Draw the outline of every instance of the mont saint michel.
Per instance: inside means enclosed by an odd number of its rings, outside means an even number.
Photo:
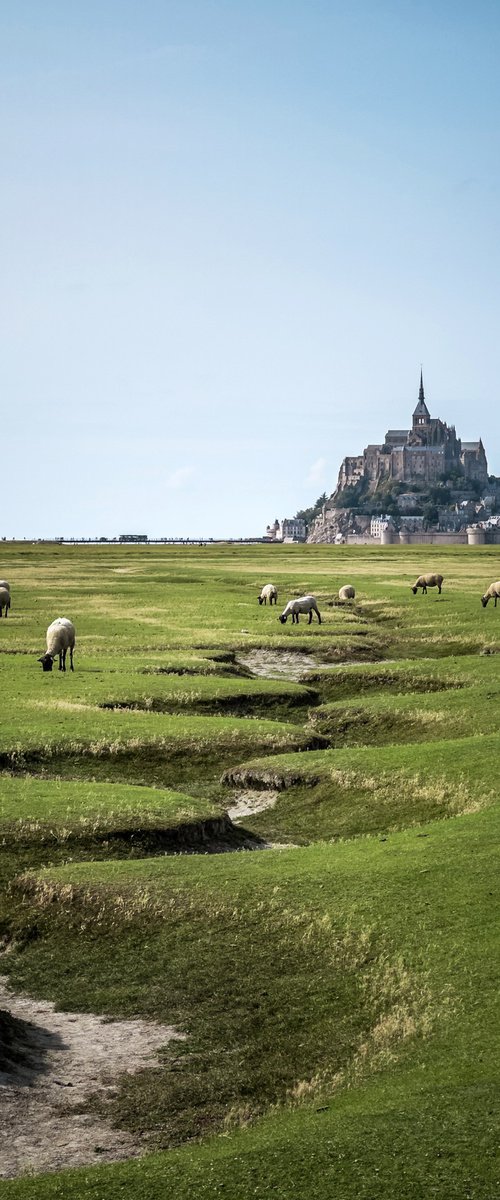
[[[482,440],[461,442],[453,425],[449,426],[439,418],[431,417],[424,395],[423,375],[421,371],[418,401],[412,415],[411,429],[389,429],[382,443],[367,446],[361,455],[344,458],[339,473],[337,493],[341,493],[345,488],[363,484],[369,493],[375,493],[382,483],[390,481],[412,484],[433,484],[460,475],[465,483],[475,481],[485,485],[488,479],[487,462]]]
[[[499,481],[489,476],[486,453],[481,437],[473,441],[463,441],[453,425],[436,416],[432,416],[425,397],[423,374],[421,370],[417,401],[408,428],[389,428],[380,443],[367,445],[362,453],[344,458],[340,467],[336,489],[324,505],[309,529],[308,541],[330,541],[378,536],[385,528],[400,535],[430,534],[457,535],[474,526],[492,533],[498,522]]]

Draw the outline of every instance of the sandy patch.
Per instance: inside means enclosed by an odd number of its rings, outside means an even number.
[[[259,813],[274,806],[278,797],[278,791],[260,791],[256,789],[247,789],[236,794],[231,805],[227,810],[228,817],[235,823],[242,821],[249,816]]]
[[[310,655],[299,651],[276,651],[265,649],[256,649],[236,657],[237,661],[251,671],[254,676],[267,678],[284,679],[296,681],[308,672],[317,670],[320,664]]]
[[[6,1065],[8,1070],[0,1071],[0,1107],[2,1115],[2,1138],[0,1148],[0,1178],[11,1178],[26,1172],[56,1171],[66,1168],[138,1157],[145,1147],[130,1134],[113,1128],[104,1118],[72,1112],[94,1093],[114,1097],[118,1077],[124,1073],[133,1074],[155,1063],[156,1052],[170,1040],[186,1036],[172,1028],[140,1020],[112,1021],[90,1014],[55,1012],[53,1004],[12,993],[0,976],[0,1007],[26,1023],[25,1061]]]
[[[289,843],[271,842],[266,842],[264,848],[266,849],[273,850],[284,851],[292,849],[300,849],[299,844],[290,842]]]

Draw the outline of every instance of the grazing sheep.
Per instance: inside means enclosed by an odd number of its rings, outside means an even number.
[[[308,623],[311,624],[313,610],[318,618],[318,622],[321,623],[321,618],[315,597],[311,595],[307,595],[294,600],[289,601],[279,618],[282,624],[286,623],[288,615],[292,614],[292,623],[299,623],[299,613],[309,614],[309,619]]]
[[[73,660],[73,652],[75,645],[75,628],[71,621],[65,618],[57,618],[48,627],[46,636],[47,644],[46,653],[38,660],[42,665],[44,671],[52,671],[54,658],[59,655],[59,670],[66,671],[66,655],[68,648],[70,652],[70,669],[74,671]]]
[[[488,603],[489,599],[494,598],[494,605],[497,606],[497,601],[500,597],[500,582],[498,581],[490,584],[490,585],[485,593],[481,598],[482,606],[485,608]]]
[[[0,585],[0,619],[3,615],[3,611],[5,608],[5,619],[8,615],[8,611],[11,606],[11,600],[9,588],[4,585]]]
[[[0,580],[0,588],[5,588],[10,594],[10,585],[7,581],[3,580]]]
[[[342,601],[355,600],[355,588],[351,585],[343,585],[339,590],[339,599]]]
[[[422,589],[422,594],[426,594],[428,587],[437,587],[440,595],[443,581],[443,576],[439,574],[427,574],[419,576],[411,589],[413,594],[417,594],[418,587]]]
[[[258,596],[259,605],[266,604],[268,599],[271,606],[273,604],[277,605],[278,594],[277,589],[274,584],[267,584],[262,588],[259,598]]]

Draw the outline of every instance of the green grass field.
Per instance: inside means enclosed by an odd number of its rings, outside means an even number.
[[[38,1174],[3,1181],[0,1190],[20,1200],[100,1198],[310,1200],[491,1200],[499,1195],[498,914],[500,611],[481,607],[480,595],[500,573],[500,547],[48,547],[4,544],[0,573],[12,583],[12,613],[0,626],[3,701],[0,734],[0,815],[2,971],[14,989],[51,1001],[64,1010],[172,1023],[186,1034],[141,1073],[118,1078],[112,1100],[89,1099],[87,1108],[140,1138],[141,1160]],[[74,673],[44,675],[36,659],[43,652],[45,629],[54,616],[69,616],[78,630]],[[281,603],[308,590],[317,596],[323,623],[280,626]],[[240,658],[252,651],[289,662],[293,679],[253,678]],[[233,825],[226,811],[249,788],[270,804]],[[409,586],[422,570],[444,574],[443,594],[413,597]],[[278,610],[258,606],[258,591],[269,580],[279,589]],[[357,587],[355,605],[336,604],[337,588],[350,581]],[[290,655],[297,650],[310,668],[298,681]]]

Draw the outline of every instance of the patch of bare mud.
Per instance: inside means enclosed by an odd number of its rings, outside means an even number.
[[[297,681],[310,671],[317,671],[321,665],[310,655],[299,651],[275,651],[267,649],[255,649],[245,654],[236,655],[237,662],[248,669],[257,677]]]
[[[227,813],[231,820],[237,823],[244,820],[248,817],[266,810],[274,806],[278,797],[278,792],[269,790],[264,792],[252,789],[246,789],[235,794],[232,805],[227,809]]]
[[[0,977],[0,1007],[24,1023],[25,1038],[18,1045],[19,1053],[0,1070],[0,1103],[2,1127],[0,1150],[0,1178],[11,1178],[27,1172],[35,1173],[138,1157],[146,1148],[127,1132],[115,1129],[103,1117],[75,1112],[95,1092],[113,1099],[119,1075],[133,1074],[151,1065],[158,1050],[172,1039],[183,1039],[184,1035],[173,1028],[139,1020],[111,1021],[93,1014],[56,1012],[53,1004],[12,993]]]
[[[300,849],[299,844],[291,842],[286,843],[274,842],[266,842],[264,848],[266,849],[282,851],[293,849]]]

